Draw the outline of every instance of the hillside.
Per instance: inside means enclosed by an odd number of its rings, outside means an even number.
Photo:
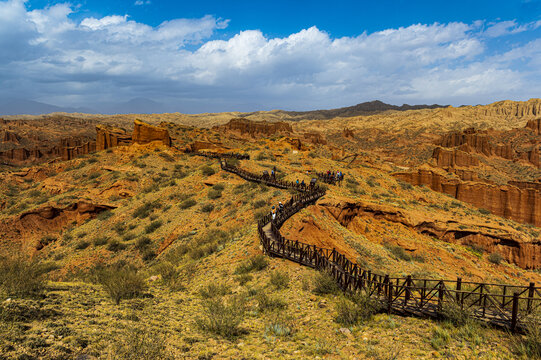
[[[67,161],[55,156],[43,161],[8,164],[0,171],[0,254],[18,259],[3,259],[0,268],[0,354],[8,358],[185,358],[189,359],[268,358],[370,358],[374,359],[443,358],[532,358],[525,337],[451,314],[441,321],[378,311],[369,298],[345,296],[328,277],[315,270],[284,259],[263,256],[257,222],[281,202],[285,203],[299,192],[251,182],[221,168],[217,159],[200,155],[237,153],[250,155],[250,159],[227,159],[233,166],[258,174],[276,169],[280,181],[310,180],[318,172],[342,170],[346,177],[341,185],[326,184],[326,193],[316,203],[300,209],[282,225],[281,234],[288,239],[338,251],[355,264],[376,274],[419,279],[450,279],[522,286],[541,283],[540,239],[537,224],[504,211],[478,206],[473,199],[452,196],[435,185],[460,182],[504,187],[536,196],[532,185],[506,185],[511,181],[534,183],[541,177],[533,150],[541,141],[534,120],[539,118],[541,99],[522,103],[504,102],[478,107],[422,109],[340,119],[277,122],[272,112],[268,122],[251,122],[262,113],[231,122],[242,113],[186,117],[175,114],[61,118],[66,122],[37,119],[32,131],[53,132],[61,123],[67,136],[83,134],[101,150],[76,153]],[[31,133],[28,122],[5,121],[0,128],[18,134],[19,147]],[[48,282],[43,287],[19,292],[31,272],[43,273]],[[131,290],[116,297],[107,289],[118,289],[123,280]],[[447,180],[427,183],[428,172]],[[159,126],[134,122],[135,117]],[[212,319],[222,320],[225,328],[212,323]],[[456,155],[436,156],[443,150]],[[40,264],[25,263],[28,256]],[[15,263],[24,271],[13,273]],[[521,206],[527,212],[537,214],[534,209]],[[14,277],[19,285],[7,286]],[[504,152],[499,145],[512,144]],[[113,274],[125,274],[122,281]],[[462,131],[475,126],[476,132]]]

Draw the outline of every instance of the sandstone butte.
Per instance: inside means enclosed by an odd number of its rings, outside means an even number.
[[[57,158],[64,161],[70,160],[93,152],[107,149],[112,147],[129,145],[133,143],[146,144],[155,141],[159,141],[167,146],[171,146],[171,140],[169,135],[167,129],[151,125],[135,119],[134,129],[133,134],[129,134],[123,129],[111,126],[101,124],[96,126],[96,141],[86,141],[81,138],[63,138],[59,140],[57,144],[50,147],[38,147],[31,149],[22,148],[24,147],[0,151],[0,159],[12,164],[34,163],[44,159],[49,160]],[[7,131],[2,131],[1,136],[2,142],[14,142],[19,143],[20,138],[17,134]],[[20,121],[22,125],[25,122]]]
[[[279,121],[275,122],[259,121],[250,120],[245,118],[233,118],[227,124],[219,125],[213,127],[214,130],[223,131],[242,136],[247,136],[252,139],[259,138],[279,136],[286,137],[285,141],[291,144],[297,149],[305,148],[303,142],[314,144],[327,144],[325,136],[318,132],[302,132],[296,133],[290,123]]]

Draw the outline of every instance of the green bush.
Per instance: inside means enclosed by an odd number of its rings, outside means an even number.
[[[288,287],[289,285],[289,275],[284,272],[276,271],[271,273],[270,279],[269,283],[278,289],[283,289]]]
[[[145,249],[152,244],[152,243],[151,239],[147,236],[142,236],[138,238],[135,244],[135,248],[141,251]]]
[[[93,242],[94,246],[101,246],[107,244],[107,243],[109,239],[106,237],[102,236],[94,239]]]
[[[411,255],[410,255],[401,247],[397,245],[392,245],[388,243],[385,243],[384,246],[388,251],[392,253],[395,257],[401,260],[407,261],[411,261],[412,259]]]
[[[211,199],[217,199],[221,197],[222,196],[222,192],[221,191],[212,189],[208,193],[208,198]]]
[[[209,213],[214,209],[214,205],[209,203],[207,204],[206,204],[201,207],[201,211],[206,212],[204,213]]]
[[[219,191],[223,191],[225,188],[224,184],[215,184],[213,187],[213,189]]]
[[[329,294],[334,294],[339,293],[340,289],[333,277],[327,272],[318,272],[314,279],[314,285],[313,292],[320,295]]]
[[[223,296],[228,294],[232,291],[231,290],[226,284],[221,283],[217,284],[213,283],[211,283],[199,289],[199,293],[202,298],[206,299],[213,298],[219,296]]]
[[[215,174],[215,172],[213,168],[209,166],[204,166],[202,169],[202,174],[206,176],[210,176]]]
[[[201,314],[203,314],[196,319],[196,324],[200,329],[228,339],[232,339],[240,335],[244,332],[240,327],[241,322],[244,320],[245,310],[245,305],[244,300],[237,297],[233,297],[227,303],[222,299],[211,299],[204,302]]]
[[[270,296],[264,292],[259,292],[255,297],[258,304],[259,310],[263,312],[268,310],[270,311],[287,308],[287,304],[282,298],[274,296]]]
[[[25,259],[21,257],[14,257],[10,258],[0,258],[0,288],[7,296],[22,297],[35,297],[41,295],[46,285],[45,275],[48,269],[45,265],[37,262]]]
[[[489,261],[495,264],[499,264],[503,261],[503,257],[500,253],[496,252],[494,252],[490,254],[488,258]]]
[[[344,326],[352,326],[368,320],[378,312],[382,310],[381,304],[365,293],[352,295],[350,298],[341,297],[336,304],[335,308],[336,314],[334,320],[338,323]]]
[[[114,252],[117,252],[125,249],[126,247],[126,245],[122,243],[115,239],[114,239],[110,241],[107,247],[107,250]]]
[[[118,264],[109,267],[105,267],[101,269],[97,270],[96,277],[98,283],[102,285],[104,289],[109,295],[114,302],[118,305],[122,299],[129,299],[141,296],[147,288],[144,278],[137,271],[134,267],[122,264]]]
[[[174,358],[166,352],[166,340],[165,335],[159,333],[151,330],[130,327],[115,340],[108,358],[120,360],[145,359],[164,359],[166,360]]]
[[[166,261],[158,264],[156,267],[157,272],[160,274],[162,283],[168,286],[171,290],[176,291],[180,291],[185,289],[181,281],[180,276],[180,272],[173,264],[168,261]]]
[[[98,220],[103,221],[109,219],[113,214],[111,210],[108,210],[101,212],[97,217]]]
[[[190,199],[185,200],[179,204],[179,207],[182,209],[187,209],[191,207],[192,207],[197,204],[197,201],[193,199],[190,198]]]
[[[145,227],[145,231],[147,234],[151,233],[155,231],[162,226],[163,222],[158,220],[159,221],[153,221],[148,225]]]
[[[244,274],[253,271],[259,271],[264,269],[268,266],[268,262],[267,258],[263,255],[260,254],[248,259],[243,262],[236,268],[235,273],[238,274]]]
[[[82,250],[87,248],[90,244],[90,242],[86,241],[79,241],[75,246],[76,249],[78,250]]]

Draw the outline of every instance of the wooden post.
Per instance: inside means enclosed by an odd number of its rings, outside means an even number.
[[[389,281],[388,284],[388,313],[391,313],[393,297],[392,287],[393,287],[392,283]],[[389,280],[387,275],[386,274],[386,279]]]
[[[440,281],[438,291],[438,311],[442,312],[441,311],[443,306],[443,298],[444,294],[443,289],[443,281]]]
[[[411,294],[412,279],[411,275],[408,275],[406,279],[406,288],[405,295],[404,306],[406,306],[408,301],[409,301]]]
[[[460,303],[460,295],[462,280],[459,276],[457,279],[456,290],[456,299],[457,303]]]
[[[535,283],[531,282],[529,286],[528,295],[527,308],[527,312],[530,313],[532,308],[532,304],[535,291]]]
[[[511,326],[511,331],[516,331],[516,329],[518,321],[518,317],[519,299],[519,293],[515,292],[513,295],[512,313]]]

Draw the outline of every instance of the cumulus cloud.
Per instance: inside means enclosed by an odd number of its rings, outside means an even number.
[[[135,97],[148,97],[174,105],[180,111],[249,110],[267,108],[324,108],[347,105],[378,98],[390,102],[423,102],[460,103],[482,102],[522,96],[538,91],[541,76],[539,40],[517,45],[487,56],[487,39],[532,31],[541,26],[541,21],[521,25],[515,21],[504,21],[484,26],[482,21],[473,23],[421,24],[346,37],[335,38],[315,26],[284,37],[269,38],[259,30],[244,30],[225,39],[216,39],[218,32],[227,27],[229,21],[208,15],[197,19],[172,19],[154,27],[130,19],[129,15],[112,15],[101,17],[87,17],[75,22],[70,16],[74,10],[69,3],[28,11],[22,0],[0,1],[0,80],[4,85],[0,95],[26,97],[62,105],[78,106],[107,101],[122,101]]]
[[[149,0],[143,1],[145,0],[138,0],[136,1],[135,1],[134,5],[139,6],[143,5],[147,5],[151,4],[151,1]]]

